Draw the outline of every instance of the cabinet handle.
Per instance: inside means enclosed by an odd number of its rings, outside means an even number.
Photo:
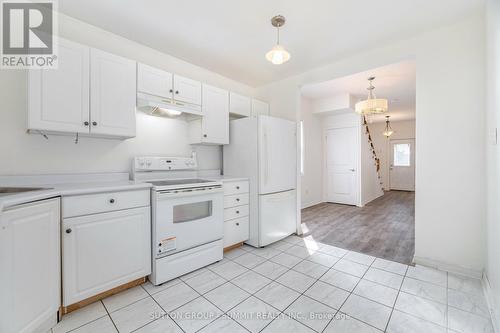
[[[237,211],[236,210],[236,214],[239,214],[241,212]]]
[[[116,203],[115,202],[115,199],[112,198],[108,201],[112,204]]]
[[[204,134],[203,137],[207,138],[207,134]]]
[[[239,226],[239,223],[237,221],[236,226]]]
[[[71,230],[73,229],[69,228],[64,231],[68,234],[69,234],[73,231]]]
[[[173,89],[170,89],[169,92],[172,93],[173,91]]]
[[[89,122],[88,121],[84,121],[84,126],[89,126]]]
[[[177,90],[176,89],[175,94],[179,94],[179,91]]]
[[[236,201],[239,202],[241,200],[238,198],[236,198]]]
[[[95,121],[93,121],[92,124],[93,126],[97,126],[97,122]]]
[[[236,186],[236,189],[239,190],[241,188],[238,186]]]

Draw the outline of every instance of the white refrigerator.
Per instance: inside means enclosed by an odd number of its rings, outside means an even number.
[[[284,238],[297,231],[297,196],[296,192],[297,170],[297,127],[296,122],[268,116],[260,116],[237,119],[230,122],[230,144],[223,147],[223,170],[225,176],[248,177],[250,184],[250,227],[248,244],[257,247],[265,246]]]

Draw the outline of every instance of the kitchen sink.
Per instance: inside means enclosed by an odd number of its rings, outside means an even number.
[[[26,187],[0,187],[0,195],[18,194],[20,193],[32,191],[47,190],[51,188]]]

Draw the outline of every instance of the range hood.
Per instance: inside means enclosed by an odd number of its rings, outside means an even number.
[[[175,117],[179,116],[183,113],[196,116],[202,116],[201,106],[183,102],[173,100],[169,98],[165,98],[153,95],[142,93],[137,93],[137,109],[141,111],[150,115],[156,116],[167,117]]]

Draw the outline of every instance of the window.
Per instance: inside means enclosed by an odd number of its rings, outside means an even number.
[[[410,148],[411,148],[410,144],[409,143],[406,143],[402,144],[394,144],[393,147],[394,151],[393,152],[393,164],[394,166],[398,166],[409,167],[411,164],[410,160],[411,154]]]
[[[301,175],[304,175],[304,136],[303,121],[300,121],[300,162],[300,169]]]
[[[198,220],[212,216],[212,201],[202,201],[204,202],[185,203],[187,204],[175,205],[173,208],[173,223],[180,223]]]

